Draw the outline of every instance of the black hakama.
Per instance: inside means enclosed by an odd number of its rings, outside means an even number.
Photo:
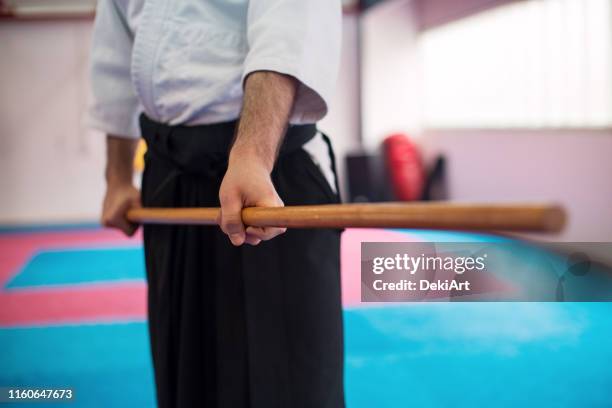
[[[148,285],[149,327],[159,407],[252,407],[256,408],[343,407],[343,351],[339,267],[339,231],[330,229],[290,229],[285,234],[254,247],[247,245],[235,248],[218,227],[145,225],[144,239]],[[227,155],[235,129],[235,122],[189,127],[160,125],[142,115],[141,127],[148,146],[142,183],[142,201],[144,207],[219,207],[218,191],[227,165]],[[315,125],[290,126],[272,175],[277,191],[285,205],[337,203],[338,199],[319,169],[301,146],[316,134]]]

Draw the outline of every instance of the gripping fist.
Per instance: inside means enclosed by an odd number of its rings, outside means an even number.
[[[262,241],[269,240],[285,232],[286,228],[267,227],[263,228],[250,226],[245,229],[241,216],[242,209],[246,207],[280,207],[284,206],[273,185],[268,168],[263,164],[252,159],[232,157],[220,188],[219,195],[221,207],[221,216],[220,225],[223,232],[227,234],[233,245],[239,246],[245,243],[256,245]]]
[[[130,184],[122,184],[120,185],[108,185],[103,204],[101,223],[106,227],[115,228],[120,230],[128,236],[132,236],[139,226],[127,220],[126,216],[129,209],[141,206],[140,201],[140,191]]]

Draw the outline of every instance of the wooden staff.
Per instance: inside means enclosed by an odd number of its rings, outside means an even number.
[[[369,203],[367,204],[350,204],[294,206],[275,208],[255,207],[242,209],[242,219],[246,225],[266,227],[313,228],[346,228],[350,227],[369,228],[416,228],[462,230],[491,230],[549,232],[558,232],[563,228],[565,221],[565,213],[559,206],[543,204],[529,204],[523,205],[501,204],[417,203]],[[220,208],[142,208],[129,210],[128,219],[135,223],[166,224],[217,225],[220,213]]]

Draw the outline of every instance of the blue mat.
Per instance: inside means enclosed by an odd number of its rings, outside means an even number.
[[[0,382],[3,386],[52,387],[73,387],[75,394],[75,402],[62,404],[42,403],[28,404],[24,403],[8,404],[0,404],[0,406],[30,407],[59,406],[82,407],[155,407],[154,392],[154,384],[146,323],[135,323],[100,325],[58,326],[35,328],[22,328],[0,329],[0,344],[2,351],[0,355]]]
[[[434,304],[349,310],[345,311],[347,404],[349,408],[394,407],[518,407],[610,407],[609,391],[612,387],[612,346],[612,305],[605,303],[555,303],[484,304]],[[154,405],[153,380],[145,322],[127,324],[68,326],[36,328],[0,329],[0,385],[74,386],[77,399],[71,407],[146,407]]]
[[[509,237],[501,235],[496,235],[485,233],[476,233],[472,232],[468,233],[461,231],[431,230],[421,229],[396,229],[397,232],[409,234],[413,236],[418,236],[421,241],[426,242],[453,242],[457,243],[462,242],[485,242],[490,243],[511,242],[514,240]]]
[[[345,314],[346,330],[346,378],[348,407],[381,407],[611,407],[610,392],[612,388],[612,303],[509,303],[481,304],[433,304],[349,311]]]
[[[43,251],[36,254],[6,286],[8,288],[15,288],[41,286],[86,284],[110,281],[141,280],[145,278],[144,256],[142,247],[119,247],[117,248],[83,249],[74,249]]]

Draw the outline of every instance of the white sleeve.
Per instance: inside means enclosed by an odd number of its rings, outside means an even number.
[[[243,82],[247,75],[256,71],[274,71],[295,77],[300,83],[297,91],[295,104],[291,117],[291,123],[314,123],[325,116],[334,91],[339,66],[341,39],[341,0],[249,0],[247,35],[249,48],[244,65]]]
[[[92,94],[88,109],[87,119],[88,125],[103,132],[121,137],[136,138],[141,137],[138,125],[138,114],[140,110],[140,105],[132,84],[130,71],[133,36],[120,10],[114,0],[99,0],[97,7],[90,58],[90,70]]]

